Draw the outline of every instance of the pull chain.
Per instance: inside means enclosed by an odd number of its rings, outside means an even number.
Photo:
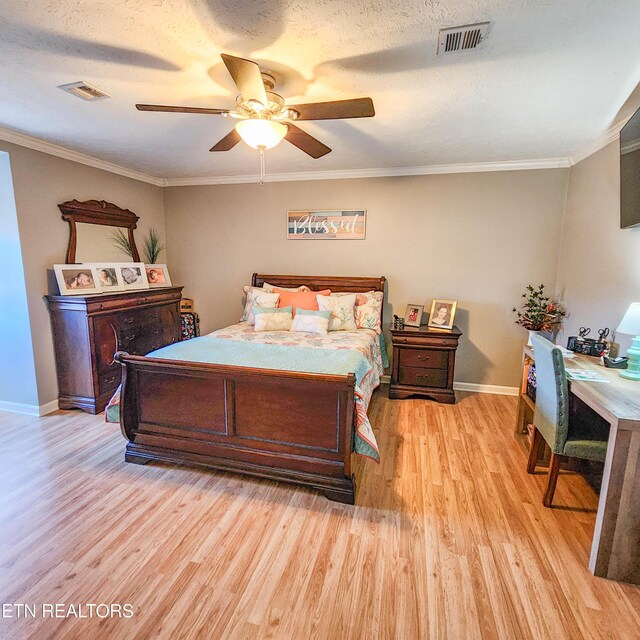
[[[260,185],[261,187],[264,183],[265,175],[265,162],[264,151],[265,147],[261,146],[260,148],[259,146],[260,156]]]

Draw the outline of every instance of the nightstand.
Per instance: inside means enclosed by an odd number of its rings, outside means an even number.
[[[455,395],[453,389],[454,370],[456,349],[462,332],[456,327],[451,330],[421,328],[406,327],[402,330],[391,330],[393,347],[393,364],[389,394],[391,399],[402,399],[414,396],[423,397],[444,403],[455,404]]]

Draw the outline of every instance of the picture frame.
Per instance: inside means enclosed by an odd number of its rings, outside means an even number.
[[[432,302],[431,310],[429,315],[428,328],[439,329],[453,329],[458,300],[444,300],[434,299]]]
[[[122,281],[123,291],[133,290],[148,289],[149,287],[144,263],[139,262],[117,263],[118,276]]]
[[[61,295],[65,296],[70,295],[84,295],[97,294],[101,293],[97,271],[94,265],[74,264],[53,264],[54,270]]]
[[[421,324],[424,307],[423,305],[412,304],[408,304],[406,310],[405,314],[404,319],[405,326],[420,327]]]
[[[300,240],[364,240],[366,236],[367,209],[353,210],[316,210],[292,210],[287,212],[287,239]]]
[[[120,263],[85,263],[89,266],[95,267],[98,275],[98,284],[102,293],[118,292],[124,290],[124,283],[120,274],[118,267]]]
[[[171,281],[168,269],[166,264],[145,264],[145,270],[149,287],[153,288],[156,287],[166,287],[171,286]]]

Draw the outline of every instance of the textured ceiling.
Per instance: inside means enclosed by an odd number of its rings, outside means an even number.
[[[372,96],[377,114],[373,119],[300,124],[334,150],[331,154],[315,161],[285,142],[267,154],[268,173],[392,167],[567,157],[605,131],[640,78],[640,2],[636,0],[408,0],[404,1],[336,0],[0,0],[0,125],[111,162],[158,177],[170,178],[253,174],[258,170],[258,154],[242,143],[228,153],[212,154],[207,149],[231,129],[233,122],[216,116],[142,113],[133,109],[136,102],[233,108],[236,92],[219,58],[221,51],[253,58],[279,75],[281,92],[289,101],[304,102]],[[436,56],[438,29],[491,19],[491,31],[481,50],[440,58]],[[58,90],[57,85],[82,80],[93,83],[113,97],[90,104]]]

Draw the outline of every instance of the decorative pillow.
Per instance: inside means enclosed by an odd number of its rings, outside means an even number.
[[[329,324],[329,320],[331,315],[331,311],[326,310],[312,310],[297,308],[294,316],[290,331],[315,333],[323,335],[327,335]]]
[[[342,296],[317,296],[317,302],[320,310],[327,310],[331,311],[329,327],[328,331],[356,331],[356,326],[354,314],[356,299],[356,294],[351,294]]]
[[[294,288],[278,287],[281,289],[288,291],[297,291],[295,292],[304,291],[310,291],[309,287],[305,286],[306,285],[301,285],[301,286]],[[264,282],[262,287],[265,292],[273,293],[276,287],[268,283]]]
[[[372,291],[364,293],[356,293],[355,321],[357,328],[364,328],[373,330],[379,334],[382,332],[381,323],[381,315],[384,293],[380,291]],[[335,293],[335,297],[341,297],[354,294],[350,293]]]
[[[244,312],[239,322],[246,322],[252,326],[255,321],[253,309],[254,305],[266,308],[277,308],[280,294],[266,292],[261,288],[246,286],[243,289],[246,296],[246,302]]]
[[[263,331],[289,331],[291,327],[293,318],[292,314],[293,310],[291,306],[280,308],[267,308],[254,306],[253,310],[255,317],[255,322],[254,329],[256,332]]]
[[[312,291],[300,292],[291,291],[275,287],[274,292],[280,295],[277,307],[284,307],[290,305],[294,307],[294,317],[299,309],[318,310],[317,296],[328,296],[332,293],[329,289],[317,292]]]

